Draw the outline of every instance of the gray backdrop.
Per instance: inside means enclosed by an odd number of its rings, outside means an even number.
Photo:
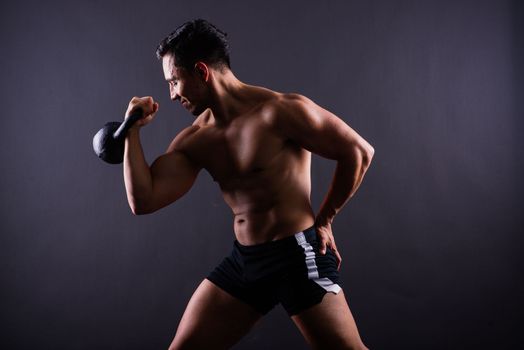
[[[522,59],[522,1],[482,1],[262,1],[24,1],[0,4],[1,148],[1,308],[3,349],[167,349],[189,297],[206,274],[229,252],[233,240],[231,211],[223,202],[218,188],[206,172],[202,172],[193,189],[180,201],[151,215],[134,217],[127,204],[121,166],[110,166],[97,159],[91,148],[92,135],[107,121],[121,119],[131,96],[152,95],[161,103],[156,121],[141,131],[147,160],[152,162],[193,118],[168,99],[168,89],[154,53],[158,41],[184,21],[197,17],[206,18],[230,34],[233,69],[241,80],[281,91],[302,93],[341,117],[376,148],[375,159],[358,193],[337,217],[333,229],[343,257],[342,283],[365,343],[372,349],[508,349],[519,344],[517,324],[523,320],[522,242],[523,149]],[[304,349],[305,342],[279,305],[235,349]],[[334,171],[334,162],[314,157],[312,202],[317,210]]]

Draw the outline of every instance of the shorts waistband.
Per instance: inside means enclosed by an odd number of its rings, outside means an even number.
[[[253,245],[242,245],[235,238],[234,245],[240,252],[248,254],[251,253],[257,253],[263,251],[272,250],[292,246],[297,246],[297,236],[303,233],[307,241],[312,241],[310,240],[316,239],[316,231],[314,225],[310,227],[287,237],[276,240],[271,241]]]

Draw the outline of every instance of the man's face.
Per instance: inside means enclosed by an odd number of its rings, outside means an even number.
[[[169,84],[170,97],[173,101],[180,100],[181,104],[192,114],[196,116],[200,115],[207,107],[206,98],[206,85],[195,71],[191,71],[191,72],[184,68],[175,66],[175,57],[171,54],[165,54],[162,59],[162,63],[165,79]]]

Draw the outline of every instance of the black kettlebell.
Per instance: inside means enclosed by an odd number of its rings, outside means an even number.
[[[128,131],[134,124],[137,121],[143,117],[143,110],[140,108],[136,108],[128,118],[126,118],[124,122],[109,122],[105,124],[103,128],[96,133],[93,138],[93,147],[94,151],[99,158],[110,164],[119,164],[123,162],[125,146],[125,137]]]

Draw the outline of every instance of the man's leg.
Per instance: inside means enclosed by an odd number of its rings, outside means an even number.
[[[330,349],[334,350],[341,349],[357,349],[362,350],[367,349],[360,338],[355,322],[345,298],[342,290],[337,294],[327,293],[323,298],[322,302],[307,309],[298,314],[291,317],[309,344],[315,349]]]
[[[175,336],[168,350],[195,349],[229,349],[245,335],[262,316],[250,306],[230,295],[205,278],[191,298],[182,317]]]

